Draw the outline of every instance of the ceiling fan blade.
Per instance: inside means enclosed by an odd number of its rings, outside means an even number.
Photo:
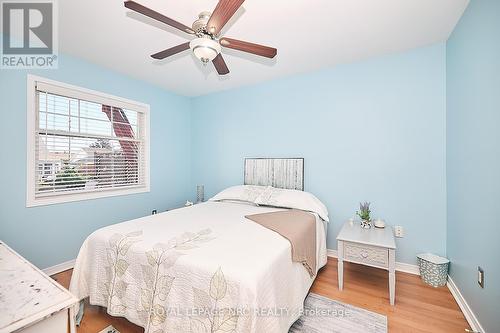
[[[225,75],[229,73],[229,70],[221,54],[218,54],[212,61],[219,75]]]
[[[233,49],[254,54],[257,55],[269,58],[274,58],[277,53],[277,49],[275,48],[265,46],[238,40],[230,38],[222,37],[219,41],[222,46]]]
[[[178,53],[186,50],[190,48],[189,43],[190,42],[187,42],[176,46],[159,52],[152,55],[151,56],[152,58],[157,59],[163,59]]]
[[[133,1],[124,1],[124,6],[129,9],[164,23],[168,25],[190,34],[194,34],[194,31],[189,27],[172,19],[161,14],[153,10]]]
[[[217,35],[224,26],[234,14],[242,4],[245,0],[220,0],[217,5],[212,14],[207,24],[207,31],[213,35]]]

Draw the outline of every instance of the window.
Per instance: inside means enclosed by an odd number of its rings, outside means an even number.
[[[28,80],[28,157],[27,206],[34,206],[111,196],[145,192],[149,192],[149,106],[144,104],[29,75]]]

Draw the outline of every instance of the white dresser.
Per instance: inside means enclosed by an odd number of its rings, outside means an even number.
[[[59,333],[76,332],[73,317],[73,307],[79,301],[68,291],[10,248],[0,240],[0,333],[20,332],[18,333]]]
[[[392,229],[389,225],[380,230],[374,227],[367,229],[361,228],[360,223],[352,223],[346,221],[337,237],[338,247],[338,275],[339,289],[343,290],[343,262],[346,261],[389,270],[389,288],[390,304],[394,306],[395,294],[395,256],[396,244]]]

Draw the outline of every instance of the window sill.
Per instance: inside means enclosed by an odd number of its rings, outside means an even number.
[[[34,198],[35,197],[28,197],[26,203],[26,207],[33,207],[72,202],[90,200],[102,198],[136,194],[145,193],[150,192],[150,187],[148,186],[146,187],[140,187],[125,189],[112,189],[99,192],[76,193],[72,194],[64,194],[56,196],[50,196]]]

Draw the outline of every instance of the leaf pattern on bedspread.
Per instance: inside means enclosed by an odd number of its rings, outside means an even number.
[[[138,315],[145,328],[145,332],[148,333],[164,332],[157,327],[161,325],[166,321],[167,315],[167,310],[164,305],[176,278],[167,272],[174,266],[176,262],[184,253],[179,251],[187,251],[198,247],[204,243],[214,239],[211,235],[212,231],[208,228],[195,233],[189,232],[184,232],[181,236],[170,239],[167,243],[159,243],[153,246],[151,250],[146,252],[146,257],[147,265],[141,265],[141,269],[143,280],[143,286],[141,289],[141,294]]]
[[[190,318],[190,328],[192,333],[212,333],[233,332],[236,330],[238,319],[237,313],[235,309],[224,307],[219,307],[220,303],[226,296],[228,290],[228,286],[225,277],[221,268],[220,268],[213,274],[209,285],[208,292],[197,288],[193,287],[194,306],[202,310],[201,312],[205,314],[205,316]]]
[[[127,260],[127,254],[132,245],[140,241],[143,231],[135,231],[123,235],[117,233],[111,236],[108,242],[109,246],[106,250],[107,261],[108,265],[105,267],[106,281],[98,287],[103,297],[103,298],[107,300],[107,307],[113,314],[124,314],[126,309],[126,303],[122,300],[125,296],[128,285],[122,278],[126,272],[129,266],[129,262]]]

